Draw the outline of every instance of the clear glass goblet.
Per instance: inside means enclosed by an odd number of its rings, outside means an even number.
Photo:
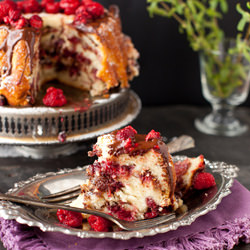
[[[240,121],[235,117],[235,107],[243,103],[247,98],[249,92],[250,74],[250,64],[244,57],[242,54],[236,53],[229,49],[234,48],[235,40],[227,40],[223,43],[221,43],[219,50],[210,53],[200,52],[199,56],[200,62],[202,92],[204,97],[212,105],[212,112],[201,119],[195,119],[195,127],[200,131],[206,134],[228,136],[237,136],[242,134],[248,130],[248,126]]]

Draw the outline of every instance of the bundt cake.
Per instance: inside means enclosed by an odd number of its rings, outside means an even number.
[[[117,87],[125,88],[129,86],[128,81],[138,74],[138,67],[137,62],[138,54],[129,37],[122,33],[118,7],[112,5],[107,10],[100,4],[91,0],[62,0],[58,2],[51,0],[43,0],[40,4],[35,0],[26,0],[16,3],[9,0],[5,0],[0,3],[0,66],[1,70],[0,95],[6,99],[6,103],[12,106],[27,106],[35,103],[37,94],[42,84],[55,79],[67,85],[89,92],[91,96],[100,96],[109,93],[110,89]]]

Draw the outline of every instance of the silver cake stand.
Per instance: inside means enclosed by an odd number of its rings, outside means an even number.
[[[64,86],[64,90],[67,94],[68,105],[58,108],[44,107],[39,100],[37,106],[33,107],[8,107],[6,106],[0,107],[0,144],[10,146],[25,157],[39,158],[50,157],[56,157],[60,155],[69,155],[81,149],[77,143],[92,139],[102,134],[107,133],[125,126],[133,121],[139,113],[141,108],[141,102],[138,96],[131,90],[125,89],[112,93],[106,98],[94,98],[89,100],[84,93],[78,90],[72,90]],[[66,137],[66,141],[61,141],[60,136]]]

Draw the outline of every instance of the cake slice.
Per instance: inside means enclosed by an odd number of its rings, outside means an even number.
[[[97,156],[98,158],[93,164],[88,166],[86,172],[88,177],[81,186],[81,194],[70,205],[74,207],[99,210],[112,215],[117,218],[130,221],[153,218],[165,214],[171,213],[176,211],[177,214],[184,213],[188,207],[182,202],[186,194],[194,195],[195,192],[188,191],[207,189],[216,185],[213,175],[205,171],[205,163],[203,155],[191,158],[187,157],[183,160],[174,163],[166,145],[163,141],[159,132],[152,130],[146,135],[137,133],[137,131],[130,126],[124,128],[98,137],[96,144],[93,146],[93,150],[89,152],[89,157]],[[88,224],[94,231],[109,231],[115,230],[110,222],[98,216],[81,214],[83,218],[88,218]],[[70,211],[58,210],[57,216],[61,223],[68,225],[67,215],[73,217],[86,228],[81,217],[79,222],[79,215],[75,216]]]
[[[130,125],[123,129],[98,137],[97,143],[93,146],[93,151],[89,152],[89,156],[97,156],[98,158],[92,165],[88,166],[87,171],[88,179],[82,186],[82,194],[70,205],[73,206],[98,210],[109,213],[118,218],[130,221],[151,218],[174,211],[182,204],[182,200],[175,197],[176,174],[172,158],[165,143],[163,142],[159,132],[153,130],[147,135],[138,134]]]

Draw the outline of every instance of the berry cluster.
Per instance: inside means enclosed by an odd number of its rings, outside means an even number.
[[[8,25],[15,27],[15,29],[22,29],[22,28],[30,26],[39,29],[42,27],[43,23],[42,19],[37,15],[33,15],[30,19],[24,18],[21,13],[25,13],[30,12],[28,13],[40,12],[39,7],[38,9],[39,3],[34,0],[26,0],[22,2],[19,2],[15,3],[14,1],[10,0],[5,0],[1,2],[0,3],[0,23],[4,23]],[[37,3],[37,5],[33,4]]]
[[[41,28],[43,23],[41,18],[37,15],[32,16],[30,19],[25,18],[22,14],[31,13],[39,13],[43,11],[54,14],[59,13],[63,13],[67,15],[75,15],[74,24],[78,25],[85,24],[89,21],[91,21],[103,16],[104,12],[104,7],[100,3],[90,0],[61,0],[59,3],[54,0],[44,0],[40,3],[36,0],[26,0],[20,1],[16,3],[11,0],[5,0],[0,3],[0,23],[4,23],[12,26],[18,29],[30,26],[39,29]]]
[[[133,138],[137,133],[137,132],[132,126],[128,126],[124,128],[118,131],[117,131],[116,135],[116,139],[121,141],[124,140],[124,141],[130,138]]]
[[[135,136],[137,133],[137,132],[133,127],[129,126],[126,127],[120,130],[116,133],[116,139],[123,142],[123,148],[125,153],[129,153],[133,151],[138,145],[139,144],[135,142]]]
[[[49,87],[46,92],[46,94],[43,99],[43,102],[45,106],[53,107],[57,107],[64,106],[67,102],[66,97],[64,95],[62,90],[53,87]]]
[[[161,135],[160,132],[156,132],[156,131],[152,129],[147,135],[145,139],[147,141],[149,141],[155,139],[161,139]]]

